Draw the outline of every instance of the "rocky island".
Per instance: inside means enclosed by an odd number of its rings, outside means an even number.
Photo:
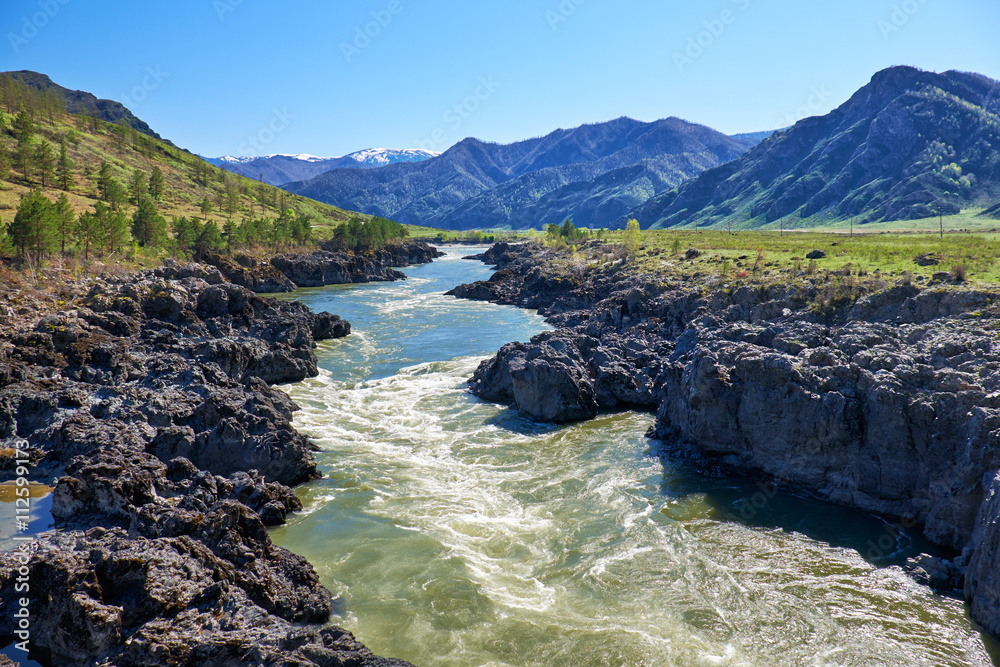
[[[314,446],[290,425],[295,405],[276,385],[317,375],[315,343],[350,334],[350,324],[329,313],[313,313],[300,304],[263,298],[254,292],[285,286],[398,279],[403,275],[387,267],[432,260],[438,251],[420,242],[365,256],[320,252],[314,255],[277,257],[269,263],[209,256],[216,265],[172,263],[137,275],[97,278],[66,286],[61,308],[17,293],[6,293],[0,314],[0,470],[6,480],[18,477],[54,486],[51,512],[58,528],[27,547],[0,555],[0,634],[11,643],[30,637],[31,658],[50,665],[228,665],[261,664],[382,667],[408,663],[376,657],[348,632],[328,624],[332,599],[308,561],[272,544],[266,529],[302,507],[290,487],[319,476],[313,457]],[[31,600],[22,612],[21,598]]]
[[[602,411],[632,408],[656,411],[656,423],[649,435],[662,440],[676,454],[704,458],[740,475],[762,476],[786,489],[898,519],[956,554],[949,562],[924,556],[910,563],[917,578],[942,590],[963,590],[974,619],[996,637],[1000,632],[1000,291],[949,284],[948,274],[935,275],[935,285],[920,286],[910,279],[862,281],[832,300],[822,278],[703,285],[682,276],[647,275],[627,270],[624,260],[588,271],[565,261],[565,254],[529,244],[498,244],[479,258],[497,267],[491,279],[452,290],[455,296],[537,309],[558,329],[505,347],[479,367],[470,382],[471,392],[487,400],[514,405],[529,418],[552,423],[592,418]]]

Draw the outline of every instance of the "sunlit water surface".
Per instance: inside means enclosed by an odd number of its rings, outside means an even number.
[[[459,247],[430,265],[407,269],[407,282],[300,290],[291,296],[318,310],[329,310],[352,322],[351,337],[319,344],[320,376],[286,388],[301,407],[294,424],[317,442],[323,478],[297,490],[306,509],[272,532],[273,541],[307,557],[336,598],[334,622],[348,628],[378,654],[406,659],[422,667],[529,666],[944,665],[990,665],[989,646],[969,621],[964,604],[917,586],[895,566],[929,546],[869,515],[789,496],[767,494],[754,484],[704,477],[684,462],[653,456],[658,444],[642,436],[652,422],[650,414],[622,413],[564,427],[540,426],[467,394],[463,384],[481,360],[511,340],[524,340],[547,328],[541,317],[525,311],[443,296],[450,287],[489,276],[487,266],[459,258],[474,250]]]

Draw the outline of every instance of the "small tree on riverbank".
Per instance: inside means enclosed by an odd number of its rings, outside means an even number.
[[[7,231],[13,245],[22,259],[36,266],[40,265],[44,256],[55,249],[57,241],[55,226],[55,206],[40,191],[34,190],[23,197],[13,220]]]
[[[166,236],[167,226],[166,220],[157,212],[152,200],[147,195],[141,195],[138,201],[138,206],[132,218],[132,235],[136,242],[143,246],[155,246],[160,245]]]
[[[643,235],[638,221],[634,219],[628,221],[626,228],[623,235],[623,244],[630,259],[635,262],[638,251],[642,245]]]

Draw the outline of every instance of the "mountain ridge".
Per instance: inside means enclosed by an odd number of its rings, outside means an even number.
[[[255,157],[242,157],[224,156],[220,158],[204,158],[209,162],[226,170],[255,180],[262,180],[270,185],[281,186],[291,182],[308,179],[331,170],[340,168],[361,169],[375,168],[401,162],[416,162],[435,157],[440,154],[420,149],[369,148],[338,157],[323,157],[307,154],[277,154]]]
[[[326,202],[339,202],[354,209],[412,224],[416,223],[448,229],[466,229],[478,227],[534,227],[570,217],[598,225],[613,222],[615,214],[708,168],[738,157],[752,142],[733,138],[706,127],[671,117],[649,123],[623,117],[609,121],[556,130],[544,136],[507,144],[488,142],[472,137],[463,139],[440,155],[419,163],[399,163],[364,171],[337,169],[304,181],[284,184],[286,190]],[[626,167],[633,168],[602,181],[596,179]]]
[[[787,130],[777,132],[734,161],[711,169],[672,190],[647,200],[619,219],[636,218],[644,228],[687,225],[708,226],[732,222],[756,227],[781,221],[792,225],[818,216],[839,219],[854,217],[861,222],[908,220],[958,212],[963,208],[994,203],[1000,192],[1000,160],[994,147],[1000,147],[1000,84],[982,75],[951,71],[939,74],[901,65],[881,71],[841,105],[826,115],[803,119]]]
[[[116,101],[97,97],[89,92],[69,89],[53,82],[48,75],[29,70],[0,72],[0,76],[6,75],[43,93],[54,92],[62,98],[67,112],[80,115],[93,114],[102,121],[118,124],[123,121],[136,131],[173,146],[174,144],[151,129],[149,125],[137,117],[124,105]]]

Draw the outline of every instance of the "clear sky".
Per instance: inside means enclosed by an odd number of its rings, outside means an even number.
[[[165,138],[202,155],[300,153],[334,156],[369,147],[444,149],[467,136],[506,143],[564,128],[626,116],[648,121],[673,115],[729,133],[773,129],[838,106],[882,68],[903,63],[934,71],[953,69],[979,72],[1000,80],[1000,3],[995,0],[586,0],[287,0],[173,0],[166,2],[71,0],[3,0],[0,69],[36,69],[64,86],[121,101]]]

